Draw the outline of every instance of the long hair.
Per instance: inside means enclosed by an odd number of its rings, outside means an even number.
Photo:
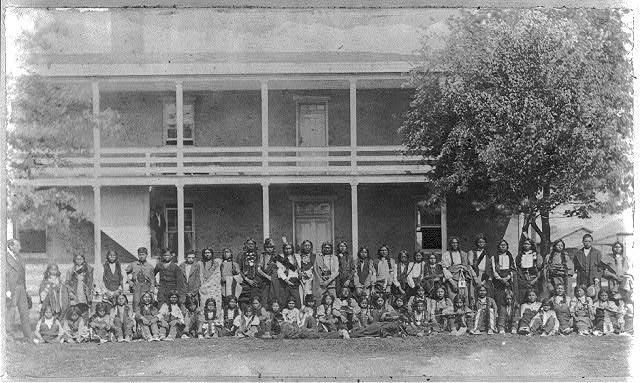
[[[612,244],[612,253],[615,255],[614,249],[616,245],[619,245],[621,248],[621,253],[619,254],[623,255],[624,253],[624,245],[619,241],[617,241]]]
[[[454,240],[458,242],[458,251],[460,251],[461,253],[460,240],[457,236],[451,236],[448,241],[447,244],[447,249],[448,251],[452,251],[452,243]]]
[[[208,298],[205,302],[203,309],[204,314],[206,319],[208,313],[213,312],[213,316],[216,317],[217,315],[217,304],[215,299],[213,298]],[[210,309],[208,308],[210,303],[213,303],[214,307],[212,311],[208,310]]]

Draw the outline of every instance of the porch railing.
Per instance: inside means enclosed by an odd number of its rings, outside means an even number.
[[[186,147],[180,152],[174,147],[140,148],[102,148],[98,156],[70,158],[67,166],[43,170],[46,175],[56,177],[71,176],[134,177],[141,176],[194,175],[311,175],[315,174],[330,175],[366,174],[379,175],[425,174],[430,168],[428,162],[421,156],[403,154],[404,146],[359,146],[353,149],[349,146],[307,147],[294,147],[272,146],[264,148],[259,146],[249,147]]]

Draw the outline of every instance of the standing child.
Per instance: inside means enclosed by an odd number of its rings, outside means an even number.
[[[161,306],[158,313],[160,334],[160,340],[174,341],[177,335],[184,327],[184,316],[180,307],[179,295],[177,291],[173,290],[168,293],[168,301]]]
[[[554,290],[554,295],[552,299],[552,305],[558,321],[559,327],[559,334],[564,335],[570,334],[573,330],[573,327],[571,321],[570,300],[566,294],[565,284],[561,282],[555,285]]]
[[[586,296],[586,288],[583,284],[575,287],[574,292],[574,298],[571,299],[570,306],[570,311],[573,321],[575,331],[580,335],[588,335],[591,333],[595,311],[594,310],[592,299]]]
[[[221,323],[218,318],[217,312],[216,301],[214,298],[209,298],[205,303],[202,313],[202,318],[201,329],[199,337],[210,338],[214,337],[218,337],[218,332],[217,328],[220,327]]]
[[[496,325],[497,306],[495,300],[492,298],[487,296],[488,290],[484,285],[480,285],[477,292],[476,297],[473,302],[471,309],[475,312],[472,331],[471,329],[470,334],[477,335],[486,330],[488,335],[493,335],[496,331],[495,323]]]
[[[238,299],[233,296],[229,296],[231,297],[227,297],[227,303],[225,308],[223,308],[222,325],[219,329],[219,336],[235,336],[235,328],[234,324],[237,318],[241,316],[240,310],[238,306]]]
[[[148,251],[146,247],[141,247],[137,249],[138,261],[128,265],[125,270],[129,281],[129,289],[133,296],[132,302],[134,308],[138,308],[140,304],[142,295],[147,292],[153,292],[156,282],[154,275],[154,268],[147,260]]]
[[[122,267],[118,259],[117,253],[113,250],[108,250],[106,256],[107,260],[103,266],[103,278],[102,282],[103,292],[103,301],[108,304],[110,309],[117,304],[117,297],[123,293],[123,272]]]
[[[62,283],[60,276],[61,274],[57,265],[58,264],[49,264],[46,269],[39,290],[39,295],[42,308],[40,315],[43,315],[43,309],[46,307],[50,307],[54,313],[54,317],[62,318],[70,303],[68,286]]]
[[[542,336],[556,335],[559,328],[559,323],[552,306],[552,299],[546,297],[541,304],[541,311],[536,314],[532,320],[530,326],[530,330],[532,334],[538,334]]]
[[[89,324],[90,329],[91,339],[100,343],[104,343],[108,342],[112,340],[112,334],[113,328],[111,320],[109,315],[107,315],[107,307],[103,302],[99,302],[96,306],[95,314],[91,318]]]
[[[172,291],[183,291],[183,279],[182,272],[180,268],[173,260],[171,252],[169,249],[165,249],[162,254],[161,262],[157,263],[154,269],[154,275],[159,274],[159,280],[157,296],[158,304],[162,305],[169,302],[169,296]]]
[[[531,323],[534,317],[537,315],[541,308],[541,303],[537,299],[537,295],[535,291],[529,288],[526,293],[526,302],[521,305],[520,314],[520,318],[518,326],[518,333],[522,335],[531,335]]]
[[[135,324],[134,314],[131,308],[129,307],[126,295],[121,294],[116,297],[116,305],[111,310],[110,315],[116,337],[118,342],[131,342],[133,331]]]
[[[233,331],[236,337],[256,337],[259,331],[260,327],[260,320],[254,312],[253,307],[250,305],[245,308],[244,314],[236,317],[233,324]]]
[[[185,302],[185,306],[183,312],[185,325],[182,333],[181,338],[185,339],[190,337],[193,338],[203,338],[203,335],[201,331],[204,320],[203,313],[200,307],[198,306],[199,300],[197,297],[188,297]]]
[[[58,320],[54,315],[53,310],[48,306],[43,309],[43,315],[37,323],[34,334],[39,343],[62,343],[63,330],[62,326]]]
[[[453,302],[453,312],[448,317],[448,328],[452,335],[464,335],[468,330],[468,325],[469,321],[473,318],[473,311],[469,308],[465,306],[465,299],[466,297],[464,292],[455,296]]]
[[[283,320],[285,322],[298,327],[301,327],[301,314],[300,310],[296,306],[296,301],[294,297],[290,297],[287,301],[287,307],[282,310]]]
[[[143,338],[148,341],[159,341],[158,315],[158,311],[157,309],[151,293],[149,291],[142,293],[139,304],[135,312],[135,317]]]
[[[499,334],[511,333],[516,335],[518,327],[518,322],[520,318],[520,305],[516,302],[515,295],[510,289],[505,290],[498,308],[498,322],[497,326]]]
[[[423,259],[423,253],[420,251],[415,252],[413,257],[414,261],[409,264],[409,271],[407,277],[407,283],[408,287],[407,294],[411,296],[415,295],[418,286],[424,287],[422,283],[423,278],[424,274],[425,263]]]
[[[66,317],[62,323],[63,333],[63,341],[66,341],[68,343],[82,343],[88,340],[89,336],[89,330],[85,324],[84,320],[80,314],[80,310],[72,306],[68,311]]]
[[[221,273],[221,281],[224,297],[232,296],[239,297],[242,291],[240,284],[242,281],[239,264],[233,260],[233,253],[228,247],[223,250],[223,259],[220,267]]]
[[[619,309],[614,302],[609,300],[609,295],[607,291],[603,289],[601,289],[598,294],[598,301],[594,303],[595,315],[593,335],[599,336],[612,334],[612,333],[620,331],[620,327],[618,322],[618,318],[621,317]]]

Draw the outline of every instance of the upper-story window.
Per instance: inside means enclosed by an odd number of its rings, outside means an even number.
[[[177,121],[175,100],[165,100],[163,110],[163,133],[165,145],[177,145]],[[194,108],[193,101],[185,99],[183,105],[183,145],[194,145]]]

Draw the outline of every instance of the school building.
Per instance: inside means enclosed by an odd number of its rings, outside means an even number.
[[[424,207],[424,202],[429,196],[429,163],[420,157],[403,154],[402,136],[397,132],[414,90],[405,86],[426,32],[444,31],[444,20],[457,11],[437,8],[348,10],[290,9],[205,9],[39,10],[38,21],[50,26],[49,47],[30,58],[38,73],[54,81],[80,84],[91,92],[94,113],[109,109],[118,111],[124,129],[114,137],[94,130],[92,156],[73,159],[71,167],[54,169],[32,182],[38,186],[68,187],[77,191],[78,207],[88,220],[72,225],[70,233],[53,227],[43,231],[16,228],[26,253],[69,264],[73,252],[83,252],[91,262],[102,263],[107,249],[116,249],[124,259],[134,259],[138,246],[175,248],[181,258],[187,249],[230,247],[237,255],[248,236],[260,242],[266,237],[298,243],[309,238],[317,251],[323,241],[351,243],[354,255],[359,245],[367,245],[372,252],[384,243],[394,252],[421,248],[441,252],[449,235],[460,236],[464,249],[470,249],[476,232],[484,232],[494,244],[507,233],[517,239],[518,219],[495,220],[473,210],[468,202],[452,197],[439,207]],[[434,36],[429,43],[441,43]]]

